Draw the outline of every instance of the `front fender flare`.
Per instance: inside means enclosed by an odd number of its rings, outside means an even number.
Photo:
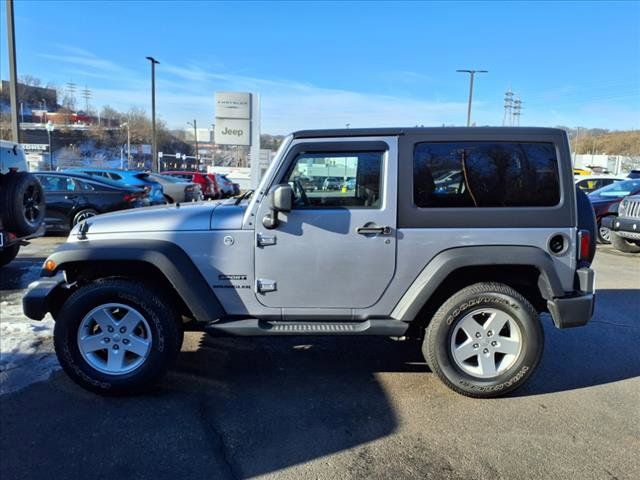
[[[225,311],[200,271],[182,248],[172,242],[159,240],[87,240],[85,241],[65,243],[47,259],[53,261],[56,266],[54,270],[42,270],[41,275],[48,277],[53,276],[58,272],[65,269],[66,264],[100,261],[137,261],[149,263],[159,269],[189,308],[198,322],[209,322],[225,317]]]

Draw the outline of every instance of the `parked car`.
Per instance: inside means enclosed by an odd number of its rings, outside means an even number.
[[[225,174],[216,173],[212,175],[214,175],[219,186],[222,194],[222,198],[230,197],[239,194],[239,185],[231,181]]]
[[[635,169],[630,171],[627,177],[628,178],[632,179],[636,179],[640,178],[640,170]]]
[[[168,175],[158,174],[149,174],[149,178],[161,184],[162,185],[165,198],[168,203],[198,201],[203,199],[203,196],[201,188],[199,184],[181,178]]]
[[[616,214],[618,205],[625,196],[640,194],[640,179],[628,179],[617,182],[611,184],[594,191],[588,195],[594,210],[598,227],[598,242],[607,244],[610,243],[610,231],[608,227],[603,224],[602,219],[607,216]]]
[[[72,380],[88,390],[109,395],[139,391],[159,380],[179,354],[185,329],[230,336],[343,335],[358,341],[359,335],[407,336],[422,340],[422,352],[430,370],[455,392],[477,398],[501,396],[523,385],[540,363],[544,342],[542,312],[548,312],[556,328],[584,327],[593,315],[594,301],[595,220],[588,198],[574,184],[567,133],[557,128],[392,128],[301,131],[287,137],[253,197],[232,202],[206,202],[112,214],[96,218],[78,240],[79,227],[45,263],[40,280],[32,283],[23,300],[25,316],[40,321],[50,311],[55,320],[54,340],[60,365]],[[333,191],[294,194],[291,184],[302,166],[314,172],[327,160],[351,159],[359,185],[352,196]],[[465,168],[464,183],[457,191],[437,192],[433,181],[441,171]],[[561,350],[568,335],[559,335],[553,346]]]
[[[592,175],[593,173],[590,169],[582,168],[573,168],[573,172],[574,176],[581,176]]]
[[[323,182],[322,186],[322,190],[340,190],[341,186],[341,180],[335,177],[327,177]]]
[[[587,194],[617,181],[625,180],[625,177],[619,176],[610,175],[594,174],[595,175],[581,176],[576,176],[575,179],[576,186]]]
[[[0,267],[10,263],[17,255],[21,245],[26,245],[28,240],[40,236],[44,233],[45,197],[42,187],[36,177],[28,171],[26,159],[23,149],[18,143],[0,140]]]
[[[140,186],[144,188],[148,191],[148,198],[151,205],[158,205],[166,203],[162,186],[161,184],[149,178],[149,173],[133,170],[104,169],[94,168],[77,168],[65,170],[68,172],[82,173],[87,175],[105,178],[112,180],[123,185],[136,186]]]
[[[199,172],[183,171],[165,171],[161,174],[183,179],[200,185],[203,195],[205,199],[214,199],[221,198],[221,193],[218,186],[215,182],[215,180],[210,178],[208,174]]]
[[[102,213],[126,209],[148,205],[147,191],[141,187],[124,185],[106,178],[68,172],[34,172],[43,187],[47,200],[45,218],[46,231],[68,231],[79,222]]]
[[[618,205],[618,210],[617,215],[607,217],[602,220],[604,226],[610,229],[610,239],[613,246],[620,251],[628,253],[640,253],[640,195],[632,195],[623,198]]]

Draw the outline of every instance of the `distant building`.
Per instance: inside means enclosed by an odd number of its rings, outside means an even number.
[[[57,91],[53,88],[30,86],[18,82],[18,102],[21,103],[30,110],[34,109],[53,110],[57,110]],[[9,105],[10,97],[9,81],[3,80],[0,83],[0,101]]]

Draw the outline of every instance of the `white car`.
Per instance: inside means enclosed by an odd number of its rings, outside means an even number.
[[[587,194],[612,183],[626,179],[626,177],[606,174],[595,174],[591,175],[581,175],[575,176],[575,184],[583,191]]]

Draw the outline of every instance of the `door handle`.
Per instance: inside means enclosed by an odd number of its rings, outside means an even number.
[[[388,226],[368,225],[367,225],[356,228],[356,233],[364,235],[369,234],[378,234],[387,235],[391,233],[391,228]]]
[[[75,195],[65,195],[65,199],[72,200],[77,198],[79,196]]]

